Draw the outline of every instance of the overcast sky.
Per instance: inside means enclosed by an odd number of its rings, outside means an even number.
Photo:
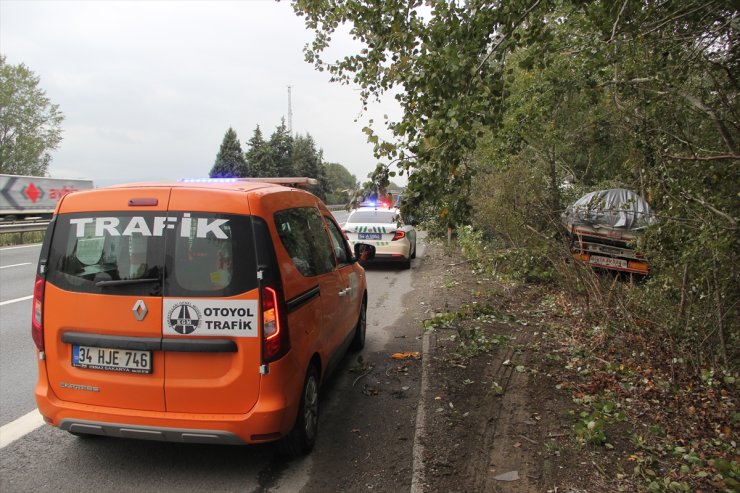
[[[258,124],[267,138],[288,114],[288,85],[292,86],[293,132],[300,135],[311,134],[328,162],[339,162],[362,182],[377,164],[362,129],[369,117],[379,122],[384,114],[398,115],[392,106],[371,108],[371,114],[362,116],[358,90],[329,82],[327,73],[320,73],[304,61],[302,47],[313,38],[288,2],[260,1],[58,1],[0,0],[0,50],[9,65],[23,63],[40,77],[40,86],[65,115],[62,143],[54,153],[49,175],[56,177],[93,179],[97,187],[121,182],[207,176],[227,128],[234,127],[244,148]],[[347,36],[333,53],[346,53],[356,48]]]

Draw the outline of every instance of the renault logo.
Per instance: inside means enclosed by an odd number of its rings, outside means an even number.
[[[147,316],[148,310],[143,300],[138,300],[135,304],[132,310],[136,319],[139,321],[141,321]]]

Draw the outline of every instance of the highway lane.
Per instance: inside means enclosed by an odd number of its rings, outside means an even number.
[[[35,245],[15,247],[4,247],[0,248],[0,303],[6,303],[12,300],[31,295],[33,294],[33,279],[40,249],[40,243]],[[6,304],[0,306],[8,306]]]
[[[35,408],[33,392],[37,374],[34,346],[30,336],[32,301],[29,297],[33,295],[33,282],[40,249],[40,245],[0,248],[0,427],[27,413]]]

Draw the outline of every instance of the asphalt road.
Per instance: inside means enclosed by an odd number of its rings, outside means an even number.
[[[362,414],[366,409],[351,409],[343,394],[352,390],[356,376],[348,371],[357,358],[357,354],[346,357],[328,389],[323,392],[319,442],[313,453],[305,459],[276,463],[275,447],[271,445],[242,447],[181,444],[102,438],[78,438],[44,424],[0,449],[0,492],[129,491],[259,491],[294,492],[309,484],[322,483],[315,475],[341,470],[344,466],[314,468],[313,464],[325,464],[329,458],[342,457],[343,443],[330,437],[332,423],[356,412]],[[0,248],[0,442],[7,441],[12,427],[35,410],[33,391],[37,375],[34,347],[30,334],[31,299],[36,263],[40,247]],[[362,354],[380,351],[393,339],[394,323],[405,311],[400,298],[411,290],[414,260],[410,271],[391,266],[374,267],[367,271],[369,290],[367,342]],[[346,211],[335,212],[341,225],[346,218]],[[418,244],[418,258],[424,257],[424,243]]]
[[[34,277],[41,245],[0,248],[0,427],[36,408],[33,392],[37,374],[37,366],[34,354],[34,345],[31,338],[31,314]]]

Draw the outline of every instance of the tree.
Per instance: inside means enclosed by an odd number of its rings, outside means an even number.
[[[247,167],[243,151],[237,135],[233,128],[229,127],[225,134],[214,164],[210,172],[210,177],[214,178],[227,177],[243,177],[247,176]]]
[[[401,121],[386,123],[396,142],[381,142],[371,126],[364,129],[385,167],[398,163],[402,173],[411,171],[406,198],[433,204],[448,203],[439,212],[450,225],[466,221],[471,209],[465,198],[470,184],[471,170],[465,163],[470,151],[474,149],[479,132],[499,121],[503,103],[503,59],[520,40],[512,34],[524,22],[535,35],[542,24],[540,0],[512,0],[505,2],[430,2],[431,11],[423,15],[419,11],[425,3],[421,0],[314,2],[310,0],[299,0],[293,5],[296,13],[305,17],[306,26],[315,32],[314,42],[306,49],[306,59],[320,70],[327,70],[337,82],[359,84],[364,105],[370,100],[392,90],[403,111]],[[364,46],[357,53],[326,64],[322,58],[335,30],[345,24],[350,24],[350,34]],[[388,176],[393,177],[396,171],[388,171]]]
[[[672,337],[681,338],[687,351],[699,350],[711,363],[734,361],[725,349],[739,346],[740,292],[737,288],[740,206],[737,195],[740,166],[738,97],[740,58],[737,3],[729,0],[668,2],[648,0],[581,0],[575,1],[529,0],[489,1],[357,0],[329,1],[297,0],[293,7],[316,36],[305,52],[307,61],[330,73],[334,82],[359,84],[363,103],[392,91],[404,111],[400,120],[386,123],[394,142],[382,142],[371,126],[364,129],[382,164],[375,170],[373,183],[386,183],[394,163],[410,175],[404,199],[433,213],[442,226],[482,220],[471,216],[471,196],[478,206],[498,201],[489,216],[512,212],[512,221],[492,223],[491,232],[521,244],[521,235],[506,234],[536,226],[551,235],[557,230],[553,220],[564,203],[560,183],[565,173],[574,176],[582,186],[595,187],[615,182],[639,190],[661,214],[659,226],[648,232],[641,248],[653,261],[646,299],[658,300],[644,312],[647,319],[661,312]],[[323,61],[335,31],[345,25],[361,46],[357,52],[337,60]]]
[[[23,64],[17,65],[6,64],[6,57],[0,54],[0,173],[41,176],[45,174],[51,161],[50,151],[56,149],[62,139],[61,124],[64,118],[57,105],[51,103],[44,90],[39,87],[39,78]]]
[[[288,131],[284,119],[282,119],[280,124],[275,130],[271,136],[268,144],[271,163],[274,167],[277,176],[287,177],[296,175],[296,171],[293,165],[292,155],[294,140]]]
[[[324,170],[327,180],[327,186],[328,190],[327,197],[328,202],[335,204],[346,204],[349,200],[350,195],[358,186],[358,179],[352,174],[342,165],[338,163],[324,163]]]
[[[312,137],[308,134],[304,137],[299,136],[293,139],[292,158],[292,166],[297,176],[303,176],[316,179],[320,182],[315,186],[309,187],[310,191],[321,198],[322,200],[326,200],[326,194],[330,190],[328,185],[323,162],[323,155],[321,151],[316,149],[315,143]]]
[[[249,148],[246,153],[246,157],[248,172],[248,176],[259,177],[275,176],[275,172],[272,164],[270,160],[270,149],[265,141],[259,125],[255,128],[252,138],[247,143]]]

